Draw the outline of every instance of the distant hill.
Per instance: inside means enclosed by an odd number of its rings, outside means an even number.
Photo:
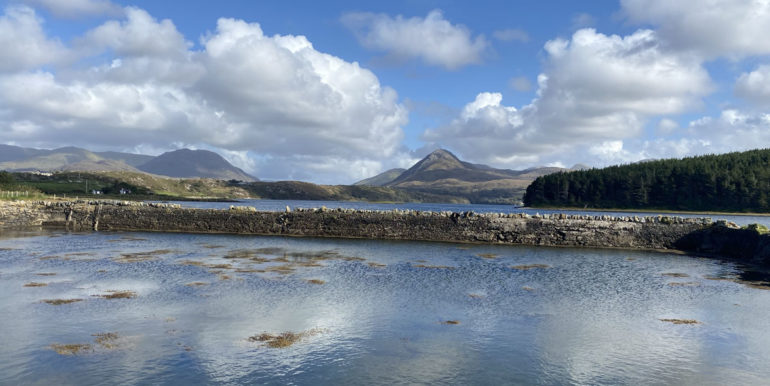
[[[122,162],[128,165],[133,167],[137,167],[148,162],[154,158],[154,156],[145,155],[128,153],[114,152],[109,151],[107,152],[95,152],[94,154],[109,160],[118,161]]]
[[[50,150],[23,148],[14,146],[2,145],[2,153],[0,165],[0,170],[19,171],[95,171],[137,171],[135,168],[121,161],[102,156],[84,149],[73,147],[66,147]]]
[[[10,145],[0,144],[0,163],[11,161],[15,161],[33,157],[44,154],[48,150],[43,150],[28,148],[19,147]]]
[[[643,209],[657,209],[705,211],[770,212],[770,149],[715,155],[700,156],[680,159],[654,160],[604,168],[552,174],[537,178],[527,189],[524,201],[527,206],[538,206]]]
[[[362,185],[320,185],[298,181],[279,181],[277,182],[254,182],[238,186],[249,192],[252,196],[265,199],[323,200],[340,201],[400,202],[462,203],[470,203],[467,198],[394,188]]]
[[[256,181],[255,177],[249,175],[242,170],[232,165],[222,157],[216,153],[204,150],[197,150],[181,149],[162,154],[154,158],[143,164],[138,166],[139,170],[149,173],[171,177],[186,178],[200,177],[201,178],[213,178],[227,180]]]
[[[233,166],[218,154],[208,151],[183,149],[163,154],[159,157],[138,154],[115,152],[95,152],[75,147],[64,147],[52,150],[27,148],[8,145],[0,145],[0,170],[20,172],[33,171],[72,171],[95,172],[143,172],[156,174],[161,176],[187,178],[211,178],[227,180],[233,179],[245,181],[256,181],[254,177]]]
[[[386,171],[375,176],[354,183],[354,185],[375,186],[384,186],[399,177],[407,169],[399,168],[395,168]]]
[[[450,196],[466,197],[471,203],[503,203],[514,204],[520,201],[526,187],[536,178],[542,175],[565,170],[566,169],[546,167],[529,169],[522,171],[503,169],[498,169],[485,165],[474,164],[462,161],[449,151],[442,149],[438,149],[427,156],[408,169],[402,172],[396,177],[392,178],[395,169],[356,183],[366,185],[374,185],[371,180],[384,186],[418,192]]]

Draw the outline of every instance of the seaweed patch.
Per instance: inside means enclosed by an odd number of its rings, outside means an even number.
[[[546,264],[524,264],[526,265],[521,265],[511,266],[512,269],[522,270],[541,269],[546,269],[551,268],[551,266]]]
[[[298,333],[290,332],[284,332],[276,335],[268,333],[263,333],[249,337],[248,342],[260,342],[271,348],[286,348],[306,338],[317,334],[321,332],[318,328]]]
[[[69,304],[77,302],[83,301],[83,299],[45,299],[41,301],[43,302],[52,305],[60,305]]]

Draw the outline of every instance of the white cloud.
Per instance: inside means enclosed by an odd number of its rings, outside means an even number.
[[[172,144],[201,147],[218,151],[259,177],[282,179],[298,176],[318,182],[349,182],[375,171],[401,154],[402,127],[407,121],[407,111],[399,102],[394,90],[382,86],[371,71],[331,55],[317,51],[305,37],[286,35],[265,36],[259,25],[232,19],[219,19],[216,30],[203,39],[201,51],[190,51],[190,45],[169,20],[158,21],[141,9],[127,8],[125,20],[107,22],[74,40],[75,51],[87,56],[75,66],[60,65],[55,72],[41,69],[24,70],[43,62],[26,58],[23,51],[6,66],[14,71],[0,76],[0,124],[17,129],[0,132],[0,142],[32,143],[52,147],[68,144],[96,148],[121,148],[166,149]]]
[[[107,0],[26,0],[25,2],[32,5],[42,7],[48,10],[57,17],[70,18],[76,18],[86,16],[103,15],[118,16],[121,12],[121,7]]]
[[[717,153],[752,149],[770,146],[770,114],[764,113],[749,113],[733,109],[723,110],[718,118],[706,117],[691,122],[687,129],[688,138],[699,140],[707,151]]]
[[[454,25],[444,18],[441,10],[433,10],[424,18],[419,17],[405,18],[399,15],[394,18],[384,14],[362,13],[347,13],[342,18],[342,22],[355,33],[361,44],[370,49],[383,51],[398,58],[419,58],[427,64],[443,67],[450,70],[458,69],[467,65],[480,63],[488,43],[482,34],[473,38],[470,31],[464,25]]]
[[[170,19],[158,21],[144,10],[128,6],[125,10],[126,19],[122,21],[114,20],[109,21],[87,32],[83,38],[79,39],[79,44],[100,50],[107,48],[115,51],[116,56],[123,57],[149,56],[156,57],[176,57],[186,55],[189,45]]]
[[[677,50],[691,50],[710,57],[721,56],[737,58],[749,55],[761,55],[770,54],[770,39],[763,38],[770,35],[770,1],[763,0],[621,0],[622,10],[632,22],[652,25],[658,28],[661,38]]]
[[[659,121],[657,127],[658,134],[663,135],[668,135],[674,132],[679,128],[679,124],[673,120],[668,118],[664,118]]]
[[[537,99],[520,109],[501,104],[502,94],[481,93],[465,107],[462,114],[448,125],[425,131],[423,139],[457,150],[463,156],[477,162],[487,162],[496,166],[519,168],[563,160],[565,164],[590,161],[582,149],[593,148],[609,160],[611,154],[622,161],[634,157],[629,153],[618,150],[617,144],[640,136],[645,123],[654,116],[682,113],[698,107],[701,97],[709,93],[711,88],[709,75],[694,58],[663,50],[654,31],[640,30],[626,37],[602,35],[590,28],[575,32],[570,40],[556,39],[546,43],[546,71],[538,77]]]
[[[42,27],[42,20],[38,17],[33,9],[25,6],[8,6],[0,17],[0,46],[4,52],[0,56],[0,73],[5,72],[25,70],[52,63],[63,59],[67,54],[66,50],[58,40],[48,38],[45,34]]]
[[[770,106],[770,65],[759,65],[757,69],[749,73],[743,73],[736,82],[735,91],[738,96],[761,106]]]
[[[493,32],[493,37],[498,40],[503,41],[517,41],[525,43],[530,40],[529,34],[525,31],[521,29],[506,29],[502,30],[497,30]]]

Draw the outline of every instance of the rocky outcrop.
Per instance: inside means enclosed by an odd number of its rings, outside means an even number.
[[[0,227],[44,226],[61,227],[76,231],[145,231],[248,234],[439,241],[578,247],[646,249],[673,249],[714,254],[761,263],[770,263],[770,237],[752,230],[734,229],[720,223],[714,223],[708,218],[594,216],[559,214],[544,215],[437,212],[424,212],[408,210],[379,211],[343,209],[296,209],[283,212],[261,212],[252,207],[232,207],[227,210],[201,209],[187,209],[171,204],[153,204],[122,201],[79,201],[75,202],[41,202],[5,204],[0,205]]]

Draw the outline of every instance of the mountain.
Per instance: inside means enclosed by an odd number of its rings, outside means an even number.
[[[157,157],[145,155],[109,151],[105,152],[94,152],[76,147],[64,147],[51,150],[27,148],[8,145],[0,145],[0,170],[17,171],[77,171],[100,172],[145,172],[169,177],[231,179],[247,181],[255,181],[256,179],[230,164],[223,158],[217,154],[209,151],[184,149],[166,153]]]
[[[162,154],[154,158],[143,164],[138,166],[139,170],[149,173],[171,177],[186,178],[200,177],[203,178],[213,178],[225,180],[257,181],[255,177],[249,175],[242,170],[232,165],[222,157],[216,153],[204,150],[197,150],[181,149]]]
[[[399,168],[395,168],[386,171],[377,175],[357,182],[352,185],[358,186],[384,186],[399,177],[407,169]]]
[[[460,183],[479,183],[498,180],[510,179],[517,176],[517,172],[501,169],[495,169],[485,165],[477,165],[461,161],[452,153],[443,149],[438,149],[431,153],[388,184],[388,186],[405,187],[449,187],[456,186]]]
[[[43,154],[47,151],[43,150],[29,148],[25,148],[16,146],[0,144],[0,163],[10,161],[15,161],[23,159],[29,158]]]
[[[128,165],[133,167],[137,167],[148,162],[155,157],[152,156],[137,154],[117,152],[108,151],[106,152],[95,152],[94,154],[106,159],[116,161],[122,162]]]
[[[389,171],[358,183],[362,184],[371,180],[377,182],[384,182],[382,186],[426,193],[449,196],[464,197],[473,203],[501,203],[514,204],[519,202],[526,188],[535,178],[547,174],[565,170],[561,168],[545,167],[529,169],[522,171],[518,171],[506,169],[497,169],[486,165],[474,164],[462,161],[449,151],[439,148],[393,179]],[[391,179],[390,183],[383,181]]]
[[[598,169],[592,169],[553,174],[537,178],[527,189],[524,201],[527,206],[565,207],[623,209],[685,210],[692,211],[770,212],[770,149],[714,155],[699,156],[679,159],[653,160]]]
[[[3,154],[0,158],[5,162],[0,162],[0,170],[21,171],[60,171],[64,170],[81,171],[137,171],[133,167],[121,161],[108,159],[87,150],[75,147],[65,147],[51,150],[33,149],[2,145]]]

